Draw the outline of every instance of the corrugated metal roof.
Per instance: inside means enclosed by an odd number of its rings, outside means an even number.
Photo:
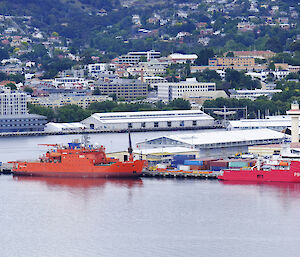
[[[188,134],[174,135],[168,136],[168,138],[182,142],[188,144],[194,145],[213,144],[224,143],[237,142],[255,140],[277,139],[282,138],[285,136],[284,134],[270,129],[252,129],[248,130],[242,130],[224,131],[204,132]]]
[[[246,127],[244,128],[251,127],[291,127],[291,120],[287,119],[286,120],[282,119],[283,120],[251,120],[247,122],[245,121],[231,121],[229,122],[231,127],[236,128],[241,128]]]
[[[200,152],[198,151],[200,150],[186,147],[160,147],[162,148],[158,148],[140,149],[134,149],[133,151],[134,153],[143,154],[174,154],[179,153],[196,152]]]
[[[73,128],[73,129],[77,128],[81,128],[86,127],[84,124],[77,122],[79,123],[57,123],[49,122],[51,123],[47,123],[46,126],[52,126],[58,128]]]
[[[182,114],[204,114],[208,116],[210,116],[204,113],[200,110],[175,110],[173,111],[148,111],[130,112],[119,112],[101,113],[94,113],[92,116],[99,118],[100,117],[107,117],[111,116],[113,117],[117,116],[122,117],[136,116],[151,115],[160,115],[177,114],[175,115]]]
[[[105,124],[111,124],[128,123],[132,123],[151,122],[165,122],[169,121],[173,122],[178,121],[189,121],[193,120],[198,121],[205,121],[209,120],[213,121],[214,119],[211,117],[210,116],[206,117],[190,117],[192,116],[185,117],[181,117],[175,116],[177,117],[170,117],[158,118],[154,117],[148,118],[137,118],[119,119],[112,120],[110,119],[106,120],[106,119],[101,120],[102,123]]]
[[[167,138],[178,142],[184,144],[197,146],[198,145],[218,144],[238,142],[245,142],[257,140],[264,141],[262,140],[276,139],[280,139],[288,136],[282,133],[269,129],[252,129],[248,130],[221,131],[220,130],[214,131],[197,132],[182,134],[177,134],[166,136],[154,138],[140,143],[138,144],[146,143],[149,141],[158,140],[163,138]]]

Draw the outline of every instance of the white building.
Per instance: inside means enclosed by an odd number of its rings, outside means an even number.
[[[6,88],[5,88],[0,91],[0,115],[23,115],[27,114],[27,109],[26,102],[27,94],[23,93],[16,92]]]
[[[84,78],[74,77],[63,77],[61,78],[55,78],[53,85],[56,87],[72,88],[87,87],[88,85],[88,80],[87,82]]]
[[[166,73],[166,69],[169,64],[167,61],[161,61],[157,59],[153,59],[147,62],[140,62],[137,64],[131,67],[128,67],[127,70],[131,75],[136,76],[134,75],[138,75],[140,76],[142,72],[144,76],[160,76]]]
[[[277,131],[281,131],[287,128],[291,128],[291,117],[287,115],[280,115],[278,116],[267,116],[266,118],[262,119],[245,119],[228,121],[228,126],[227,128],[231,130],[238,129],[238,130],[245,129],[254,129],[265,128],[272,129]]]
[[[151,77],[145,76],[147,77],[143,77],[143,82],[147,83],[148,84],[166,83],[167,83],[167,80],[165,78],[157,76],[153,76]],[[141,80],[141,77],[137,78],[140,80]]]
[[[163,83],[153,84],[154,87],[157,87],[158,95],[158,99],[164,100],[167,101],[171,101],[177,98],[185,98],[191,96],[196,96],[200,94],[201,96],[201,92],[206,91],[216,91],[216,85],[215,83],[197,82],[196,78],[187,78],[186,81],[175,82]]]
[[[285,136],[285,134],[268,129],[260,129],[258,130],[251,130],[217,131],[197,132],[182,134],[174,134],[161,136],[138,143],[137,145],[139,149],[170,147],[188,147],[194,149],[198,149],[200,152],[200,157],[225,157],[240,152],[247,152],[250,145],[271,144],[281,143]]]
[[[87,127],[83,124],[78,122],[76,123],[57,123],[51,122],[46,124],[44,132],[51,132],[74,131],[78,131],[83,130]]]
[[[146,58],[147,61],[149,61],[156,58],[159,58],[161,54],[159,51],[149,50],[151,51],[141,52],[129,52],[128,54],[120,56],[116,59],[116,63],[122,64],[125,63],[133,65],[136,64],[142,60],[142,58]]]
[[[186,129],[199,128],[212,128],[215,124],[214,119],[210,116],[199,110],[182,110],[178,111],[155,111],[133,112],[105,113],[96,113],[81,122],[91,129],[96,129],[106,131],[125,131],[129,129],[138,131],[161,130]]]
[[[109,70],[110,66],[110,64],[106,63],[97,63],[93,64],[88,64],[88,72],[91,73],[97,72],[101,72]]]
[[[271,98],[273,94],[277,93],[281,93],[283,91],[280,89],[275,89],[271,90],[263,89],[256,89],[252,90],[245,89],[241,90],[230,90],[231,96],[230,94],[230,98],[243,99],[247,99],[254,100],[261,96],[265,96],[269,98]]]
[[[169,54],[168,59],[169,59],[171,63],[176,63],[181,64],[189,62],[192,64],[193,64],[198,57],[196,54],[186,54],[174,53],[170,55]]]

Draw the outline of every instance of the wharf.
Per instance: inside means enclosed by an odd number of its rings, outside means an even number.
[[[37,131],[15,132],[0,132],[0,137],[6,137],[27,136],[41,136],[58,135],[79,134],[85,134],[116,133],[128,133],[128,129],[118,129],[112,130],[105,129],[107,130],[95,129],[79,129],[81,130],[77,130],[55,131],[48,132],[44,131]],[[164,131],[174,131],[174,128],[165,128],[155,129],[157,128],[150,129],[152,128],[149,128],[145,129],[130,129],[131,132],[143,132]],[[176,128],[176,131],[181,130],[198,130],[224,128],[221,126],[214,126],[212,127],[204,127],[182,128]]]
[[[219,171],[215,171],[211,173],[204,173],[206,172],[200,173],[201,172],[197,173],[179,172],[175,172],[159,171],[153,171],[145,170],[147,171],[143,171],[141,176],[144,177],[156,177],[175,178],[182,178],[201,179],[217,179],[217,178],[220,174],[220,172]]]

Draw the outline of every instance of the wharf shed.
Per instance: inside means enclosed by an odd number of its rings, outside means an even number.
[[[291,117],[287,115],[281,115],[277,116],[266,116],[266,118],[262,119],[244,119],[238,120],[228,121],[228,124],[227,129],[231,130],[238,129],[238,130],[245,129],[250,129],[267,128],[272,129],[277,131],[281,131],[287,128],[291,128]]]
[[[189,147],[193,149],[198,149],[200,152],[200,157],[212,156],[213,157],[219,156],[224,157],[240,152],[248,152],[248,146],[255,145],[270,144],[274,144],[282,142],[286,135],[282,133],[268,129],[257,129],[253,130],[244,130],[224,131],[220,130],[208,132],[201,132],[181,134],[176,134],[167,136],[163,136],[144,141],[137,144],[140,149],[144,149],[158,147]]]
[[[45,128],[45,132],[52,132],[69,131],[79,131],[84,129],[87,127],[83,124],[78,122],[72,123],[59,123],[49,122],[51,123],[47,123]]]
[[[134,159],[139,159],[141,158],[148,161],[150,165],[151,164],[166,163],[170,163],[173,159],[174,155],[193,155],[196,157],[194,158],[199,158],[199,150],[185,147],[163,147],[161,148],[137,149],[133,149],[133,153]],[[124,156],[127,156],[125,159],[128,159],[128,152],[126,151],[123,151],[119,152],[107,153],[107,156],[110,157],[119,158],[117,159],[123,160]]]
[[[214,118],[206,114],[202,111],[198,110],[179,110],[177,111],[155,111],[133,112],[104,113],[96,113],[81,122],[85,125],[90,129],[96,129],[106,131],[122,131],[130,129],[133,131],[140,131],[163,130],[186,129],[190,129],[213,128],[215,124]]]

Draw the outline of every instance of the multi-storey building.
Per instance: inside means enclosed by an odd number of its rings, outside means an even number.
[[[40,115],[30,114],[27,113],[26,102],[26,94],[13,91],[9,89],[4,89],[0,91],[0,132],[35,131],[43,131],[46,123],[46,117]]]
[[[84,70],[82,69],[77,70],[73,69],[69,70],[65,70],[60,72],[59,75],[59,76],[63,78],[64,77],[74,77],[83,78],[84,76]]]
[[[192,78],[190,79],[186,79],[186,81],[184,81],[173,83],[161,83],[155,84],[152,86],[157,87],[158,95],[157,95],[159,99],[167,101],[171,101],[177,98],[185,98],[189,96],[195,96],[199,94],[204,91],[216,91],[216,84],[214,83],[209,83],[197,82],[196,78]]]
[[[161,54],[159,51],[149,50],[151,51],[143,52],[129,52],[128,54],[120,56],[114,60],[116,63],[122,64],[126,63],[127,64],[133,65],[139,62],[144,58],[148,61],[152,59],[159,58]]]
[[[253,57],[217,57],[215,58],[210,58],[209,61],[208,65],[211,66],[218,66],[227,67],[231,67],[233,68],[242,66],[245,67],[253,67],[255,64],[255,58]]]
[[[26,102],[26,98],[28,96],[24,93],[19,93],[15,91],[11,91],[10,89],[4,89],[0,91],[0,115],[22,115],[27,114]]]
[[[77,105],[83,108],[87,108],[91,103],[100,102],[108,100],[112,100],[112,98],[108,96],[96,95],[82,95],[84,96],[75,95],[55,94],[48,97],[33,97],[28,100],[31,104],[42,105],[40,106],[54,108],[61,107],[65,105]]]
[[[63,77],[59,78],[55,78],[53,85],[57,87],[61,87],[70,88],[87,87],[88,83],[84,78],[74,77]]]
[[[169,64],[167,61],[160,61],[156,59],[152,59],[151,61],[147,62],[141,62],[134,66],[130,67],[127,68],[128,73],[129,73],[132,75],[141,75],[142,72],[144,76],[160,76],[166,73],[166,69]]]
[[[147,83],[148,84],[166,83],[168,82],[165,78],[156,76],[152,76],[154,77],[141,77],[137,79],[142,80],[143,78],[143,82]]]
[[[265,51],[233,51],[235,57],[250,57],[262,59],[269,59],[275,56],[276,54],[273,52],[269,50]]]
[[[104,81],[97,81],[94,86],[99,89],[102,95],[111,95],[115,94],[118,98],[123,98],[126,100],[132,100],[136,99],[140,97],[147,97],[148,89],[148,84],[135,79],[114,79],[108,82]]]

